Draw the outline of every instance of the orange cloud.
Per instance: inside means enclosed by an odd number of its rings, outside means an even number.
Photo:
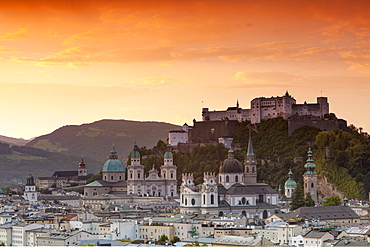
[[[28,30],[27,30],[23,28],[19,28],[18,31],[11,33],[9,32],[5,34],[0,36],[0,40],[12,40],[23,39],[28,37]]]
[[[162,77],[157,77],[141,78],[134,80],[131,81],[131,83],[137,83],[141,85],[157,86],[158,85],[166,85],[174,83],[177,83],[188,82],[192,80],[187,78],[181,78],[168,76],[164,76]]]

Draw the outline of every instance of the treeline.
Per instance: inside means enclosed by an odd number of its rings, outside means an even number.
[[[241,144],[241,150],[235,151],[235,157],[242,163],[246,154],[250,128],[252,131],[252,137],[253,146],[258,162],[258,182],[266,182],[275,189],[283,188],[289,169],[292,169],[294,181],[303,184],[302,177],[307,156],[308,147],[312,146],[315,162],[319,176],[324,176],[349,198],[366,199],[366,192],[370,192],[370,147],[369,136],[365,133],[360,133],[354,126],[350,126],[348,133],[341,130],[327,131],[320,132],[320,130],[312,127],[303,127],[295,131],[292,136],[288,136],[288,126],[287,121],[280,118],[276,118],[254,125],[246,122],[240,123],[239,127],[234,136],[234,142]],[[221,162],[226,159],[228,150],[220,144],[215,145],[211,144],[203,147],[197,147],[190,153],[174,153],[174,162],[177,167],[178,184],[181,184],[181,173],[194,173],[195,184],[203,183],[203,172],[218,172]],[[159,141],[153,149],[141,148],[142,162],[147,173],[153,166],[157,169],[163,164],[163,155],[167,146],[163,141]],[[326,151],[330,149],[331,157],[326,159]]]

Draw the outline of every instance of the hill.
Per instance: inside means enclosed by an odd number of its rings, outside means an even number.
[[[27,144],[30,140],[26,140],[21,138],[14,138],[0,135],[0,142],[5,143],[12,145],[23,146]]]
[[[102,120],[87,124],[64,126],[49,134],[38,137],[28,143],[27,146],[60,153],[88,157],[96,160],[105,161],[108,157],[113,142],[120,158],[124,160],[132,150],[135,139],[139,146],[153,147],[160,140],[166,141],[168,136],[168,131],[174,129],[178,129],[179,126],[167,123],[159,122],[145,122],[122,120]]]
[[[55,171],[66,170],[77,170],[79,162],[81,161],[81,156],[72,156],[43,150],[30,147],[20,146],[11,146],[8,144],[0,143],[0,186],[16,185],[19,183],[25,183],[26,177],[28,174],[32,174],[36,178],[40,176],[51,176]],[[102,163],[88,158],[84,158],[89,173],[96,173],[100,171]]]

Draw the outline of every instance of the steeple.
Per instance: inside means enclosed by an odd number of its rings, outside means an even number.
[[[307,162],[304,167],[306,168],[306,171],[303,176],[304,186],[304,192],[305,196],[308,192],[309,193],[314,201],[317,202],[317,176],[316,172],[314,170],[316,166],[313,162],[311,147],[309,147],[309,149],[307,153],[308,159],[307,157]]]
[[[251,129],[249,132],[249,136],[247,152],[244,163],[245,168],[244,173],[244,184],[253,184],[257,183],[257,164],[255,156],[253,149],[252,141],[251,136]]]
[[[239,108],[239,103],[237,99],[236,107]]]
[[[309,147],[309,149],[307,153],[308,158],[307,158],[306,162],[307,162],[304,167],[305,167],[307,171],[304,173],[307,175],[312,175],[310,174],[316,175],[316,172],[314,170],[316,167],[317,166],[313,163],[314,161],[312,157],[313,156],[312,154],[311,147]]]
[[[256,162],[254,153],[253,148],[251,136],[251,129],[249,132],[249,133],[248,150],[247,148],[246,161],[249,163]]]

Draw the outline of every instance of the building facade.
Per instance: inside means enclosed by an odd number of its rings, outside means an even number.
[[[109,158],[105,163],[102,170],[102,180],[97,180],[84,186],[84,193],[85,197],[92,196],[106,196],[113,193],[117,194],[133,196],[146,196],[161,197],[165,196],[170,197],[177,197],[177,192],[176,179],[177,175],[176,172],[177,168],[173,162],[173,155],[170,149],[170,145],[168,145],[167,150],[164,155],[164,164],[160,167],[160,171],[153,168],[149,171],[147,177],[145,174],[144,167],[141,163],[141,156],[137,145],[135,142],[133,150],[130,155],[131,161],[130,165],[126,165],[118,159],[117,153],[113,145]]]
[[[243,109],[239,107],[239,103],[237,101],[236,107],[230,107],[224,111],[209,111],[209,108],[202,108],[202,115],[203,121],[211,120],[212,121],[229,119],[227,120],[250,121],[252,124],[259,123],[263,120],[279,117],[282,117],[287,120],[292,114],[317,116],[323,119],[325,114],[329,114],[329,105],[327,97],[318,97],[316,103],[311,103],[297,104],[295,99],[287,92],[284,96],[271,97],[269,98],[261,97],[253,99],[250,104],[250,109]]]
[[[261,218],[266,218],[277,210],[278,198],[278,193],[265,183],[257,183],[257,175],[256,160],[253,151],[251,139],[249,139],[248,151],[243,166],[239,160],[234,158],[233,150],[229,150],[228,157],[220,166],[218,174],[212,173],[204,173],[204,182],[196,186],[193,181],[193,174],[182,174],[182,183],[180,189],[180,211],[183,213],[199,213],[203,214],[210,213],[215,213],[221,216],[226,213],[238,213],[250,218],[258,217]]]

